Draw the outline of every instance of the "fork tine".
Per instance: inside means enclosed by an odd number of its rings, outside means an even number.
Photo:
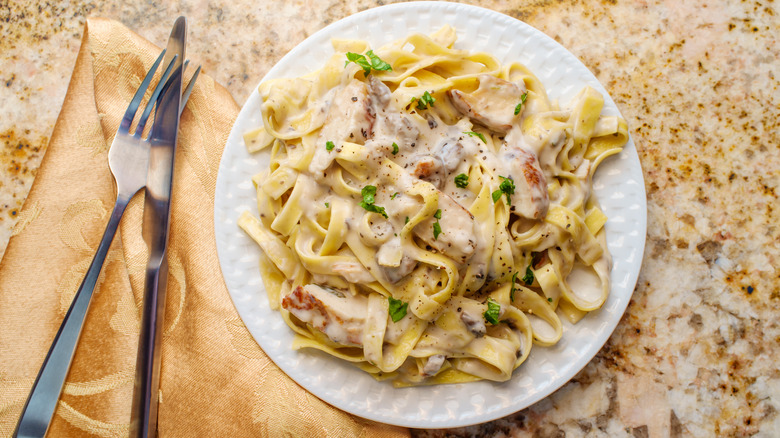
[[[143,133],[143,131],[149,116],[158,100],[160,94],[166,83],[178,56],[179,55],[175,55],[165,70],[153,92],[143,112],[136,128],[135,135],[140,137]]]
[[[124,115],[120,124],[120,128],[126,132],[128,131],[142,99],[155,73],[165,54],[165,50],[163,50],[145,77],[132,99]]]
[[[192,91],[195,83],[198,77],[201,70],[201,66],[198,67],[189,82],[182,96],[182,103],[180,106],[180,113],[184,109]]]

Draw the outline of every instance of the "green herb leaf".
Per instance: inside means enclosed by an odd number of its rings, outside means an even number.
[[[344,66],[347,66],[350,62],[354,62],[362,68],[366,77],[368,76],[372,69],[379,71],[392,71],[391,65],[380,58],[370,50],[366,53],[368,60],[365,55],[349,52],[346,53],[347,60]]]
[[[412,97],[411,103],[417,101],[416,109],[422,110],[426,109],[430,106],[433,107],[436,99],[426,90],[423,95],[419,99]]]
[[[499,176],[502,180],[499,186],[499,190],[492,192],[492,198],[494,203],[498,201],[502,194],[505,194],[507,199],[507,204],[511,204],[511,195],[514,194],[515,188],[514,183],[511,178],[507,178],[502,176]]]
[[[465,134],[469,134],[467,135],[478,137],[482,142],[486,144],[487,142],[485,136],[481,133],[470,131],[472,132],[465,132]]]
[[[433,225],[434,240],[437,240],[438,236],[441,234],[442,230],[439,221],[441,218],[441,209],[436,209],[438,210],[434,213],[433,217],[437,219],[437,220]]]
[[[466,188],[468,185],[469,181],[469,177],[465,173],[461,173],[455,177],[455,183],[456,187],[462,188]]]
[[[395,299],[392,297],[388,297],[389,305],[389,313],[391,318],[393,322],[397,322],[406,316],[407,313],[408,303]]]
[[[361,202],[360,205],[362,207],[367,211],[376,213],[380,214],[384,217],[387,218],[389,217],[385,210],[385,209],[386,208],[371,204],[366,204],[365,202]]]
[[[434,240],[437,240],[438,236],[439,235],[440,235],[442,231],[441,228],[440,224],[438,221],[433,224],[433,228]]]
[[[374,185],[368,185],[363,187],[361,191],[361,195],[365,203],[369,204],[373,204],[375,201],[375,197],[377,189]]]
[[[503,192],[510,195],[514,194],[515,186],[513,181],[511,178],[507,178],[500,176],[499,177],[503,179],[499,186],[499,189]]]
[[[391,195],[390,199],[393,200],[399,195],[399,192],[396,192]]]
[[[405,224],[408,224],[410,219],[409,218],[407,215],[405,219]]]
[[[393,142],[392,145],[393,148],[392,153],[394,155],[398,154],[399,150],[399,145],[398,147],[397,143]]]
[[[510,299],[513,303],[514,301],[514,294],[516,290],[516,282],[519,271],[515,271],[512,276],[511,283],[510,295]]]
[[[371,62],[371,66],[374,70],[383,71],[392,71],[392,68],[390,64],[384,61],[374,54],[372,50],[369,50],[366,54]]]
[[[520,112],[522,108],[522,106],[525,102],[527,98],[528,93],[526,92],[521,96],[521,100],[517,105],[514,110],[514,115],[518,115]]]
[[[326,144],[326,149],[327,151],[331,151],[335,148],[335,144],[331,141],[327,141]]]
[[[327,208],[331,207],[329,206],[331,205],[327,202],[325,202],[326,209]]]
[[[345,66],[349,64],[349,62],[353,62],[363,68],[364,74],[367,77],[371,70],[371,65],[368,61],[364,55],[351,52],[346,52],[347,61]]]
[[[497,325],[499,322],[498,318],[500,313],[500,304],[495,301],[491,298],[488,298],[487,304],[488,308],[483,314],[485,320],[493,325]]]
[[[363,198],[363,200],[359,205],[367,211],[377,213],[382,215],[383,217],[388,218],[388,216],[384,208],[379,206],[374,205],[376,192],[377,188],[371,185],[367,185],[361,190],[361,194]]]
[[[534,274],[532,270],[530,264],[526,269],[525,275],[520,279],[527,285],[529,285],[533,284],[534,280]]]
[[[553,300],[551,297],[546,300],[549,302],[553,302]]]

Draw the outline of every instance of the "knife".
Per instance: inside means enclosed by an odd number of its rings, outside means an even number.
[[[149,259],[146,271],[140,338],[138,348],[131,426],[133,434],[139,437],[154,437],[157,433],[158,396],[161,358],[160,351],[164,317],[168,267],[166,258],[170,213],[171,189],[173,177],[174,162],[181,108],[183,66],[182,62],[185,58],[186,28],[186,17],[179,17],[174,24],[167,46],[165,63],[175,60],[171,76],[159,100],[152,132],[150,136],[151,143],[145,197],[143,228],[144,237],[149,246]]]

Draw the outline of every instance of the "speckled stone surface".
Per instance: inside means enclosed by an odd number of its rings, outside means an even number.
[[[556,39],[582,60],[606,87],[627,119],[642,163],[648,197],[648,236],[642,269],[634,296],[618,328],[601,352],[575,379],[548,398],[517,414],[483,425],[443,431],[413,431],[414,436],[634,436],[780,436],[780,325],[780,232],[777,209],[780,178],[780,80],[780,5],[775,0],[735,1],[724,0],[670,1],[653,0],[559,1],[486,0],[469,2],[519,18]],[[290,49],[321,27],[357,11],[387,3],[383,1],[221,1],[185,0],[174,5],[165,2],[107,0],[33,3],[14,0],[0,4],[0,250],[2,254],[43,155],[67,87],[87,15],[115,18],[159,45],[165,41],[171,21],[179,14],[189,16],[188,56],[223,85],[242,103],[263,75]]]

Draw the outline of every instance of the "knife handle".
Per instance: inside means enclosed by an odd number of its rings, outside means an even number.
[[[163,256],[158,266],[147,266],[146,283],[143,305],[143,312],[137,359],[135,385],[132,412],[133,414],[131,436],[144,437],[155,437],[157,433],[157,426],[161,356],[161,345],[165,307],[165,300],[167,288],[168,268],[167,257]]]
[[[80,337],[85,319],[100,272],[123,213],[132,197],[119,195],[117,199],[100,243],[86,274],[65,316],[39,371],[12,437],[44,437],[48,429],[52,419]]]

